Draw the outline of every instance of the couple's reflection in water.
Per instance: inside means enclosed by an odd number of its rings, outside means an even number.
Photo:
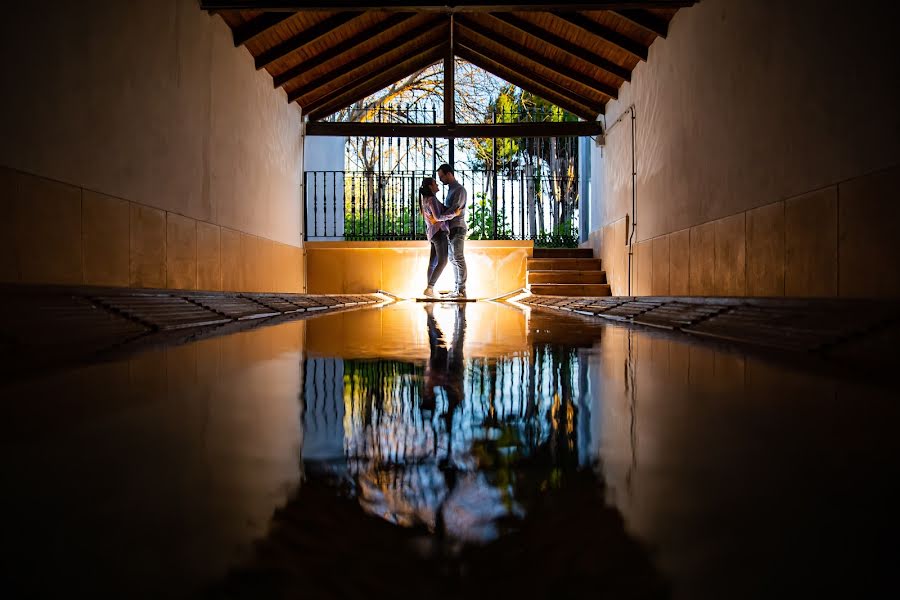
[[[464,351],[466,331],[466,302],[456,302],[448,305],[453,314],[452,336],[448,340],[434,315],[435,303],[427,301],[424,306],[428,331],[429,357],[423,377],[422,398],[419,408],[425,418],[438,423],[446,440],[446,451],[440,454],[435,466],[442,476],[444,486],[443,495],[434,512],[435,520],[433,532],[442,540],[476,541],[485,542],[497,536],[494,520],[504,517],[510,507],[504,505],[503,498],[479,470],[480,464],[469,464],[474,470],[465,469],[464,461],[457,463],[453,445],[455,433],[454,418],[461,411],[465,396],[465,379],[466,367]]]
[[[587,355],[577,347],[533,343],[516,352],[487,357],[465,355],[467,331],[467,313],[487,309],[462,303],[428,302],[410,313],[411,321],[420,321],[424,311],[429,356],[425,361],[347,358],[307,359],[304,370],[304,482],[293,501],[273,518],[272,534],[262,543],[256,566],[246,569],[270,585],[274,568],[277,590],[348,596],[347,589],[359,590],[359,596],[488,597],[502,594],[575,596],[611,590],[600,597],[666,598],[665,587],[643,549],[626,534],[620,515],[607,505],[590,438],[591,398],[584,379]]]
[[[467,304],[463,302],[443,303],[425,302],[423,306],[429,343],[429,356],[420,375],[412,378],[399,377],[400,387],[393,387],[390,374],[377,385],[395,390],[388,402],[371,407],[372,415],[363,418],[370,426],[361,431],[355,430],[365,441],[362,445],[351,438],[349,456],[358,455],[351,468],[358,487],[360,504],[369,514],[410,527],[425,527],[431,536],[420,547],[441,552],[468,542],[486,542],[498,537],[498,522],[516,509],[505,494],[493,485],[477,452],[479,432],[470,420],[472,411],[466,405],[467,362],[465,358],[466,314]],[[436,315],[436,311],[445,317],[443,328]],[[360,448],[370,449],[362,457],[357,454]],[[349,364],[350,372],[358,365]]]

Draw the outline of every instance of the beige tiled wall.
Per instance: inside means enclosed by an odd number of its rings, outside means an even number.
[[[836,186],[785,201],[785,255],[784,259],[785,293],[789,296],[836,296],[838,272],[837,266],[837,207],[838,191]]]
[[[715,295],[716,276],[715,271],[715,236],[716,222],[709,222],[690,229],[690,268],[689,282],[691,295]]]
[[[900,297],[900,236],[896,230],[900,221],[900,170],[898,166],[757,208],[636,243],[633,252],[632,281],[634,295],[850,297]],[[593,233],[591,244],[602,260],[614,295],[627,295],[628,272],[627,219],[620,219]]]
[[[839,293],[843,296],[900,296],[900,231],[900,167],[850,181],[839,186],[838,211],[838,224]]]
[[[785,292],[784,281],[785,207],[783,201],[747,211],[746,216],[747,289],[747,296],[782,296]]]
[[[690,230],[686,229],[666,236],[669,241],[669,278],[670,282],[669,291],[670,295],[688,295],[690,291]]]
[[[94,282],[98,285],[111,286],[129,286],[130,274],[130,202],[88,191],[82,193],[83,276],[85,280]]]
[[[0,282],[74,284],[144,288],[199,289],[205,290],[305,292],[304,257],[302,249],[170,212],[0,167],[0,203],[7,211],[0,223]]]

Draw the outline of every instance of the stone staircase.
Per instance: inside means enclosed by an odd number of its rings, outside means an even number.
[[[602,269],[600,259],[593,258],[591,249],[551,249],[535,248],[532,258],[527,259],[527,288],[532,294],[539,295],[564,296],[611,296],[611,289],[607,283],[606,274]]]

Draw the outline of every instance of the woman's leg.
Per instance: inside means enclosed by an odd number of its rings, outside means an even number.
[[[433,274],[436,267],[437,261],[437,257],[435,245],[433,238],[430,242],[430,255],[428,264],[427,275],[427,287],[432,289],[433,285]]]
[[[446,266],[448,259],[448,238],[446,232],[440,230],[431,238],[431,250],[428,274],[428,286],[433,288]]]

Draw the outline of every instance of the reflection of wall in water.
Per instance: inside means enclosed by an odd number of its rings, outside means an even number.
[[[305,379],[303,384],[304,406],[303,424],[304,430],[302,457],[305,461],[325,461],[343,458],[344,418],[344,360],[331,358],[306,358],[305,363]]]
[[[865,564],[864,569],[887,557],[872,540],[892,540],[882,519],[869,519],[895,497],[884,493],[896,473],[898,407],[895,389],[832,379],[814,371],[797,370],[755,358],[660,335],[614,327],[606,328],[598,349],[602,360],[591,361],[588,374],[596,395],[602,398],[595,419],[596,443],[609,502],[622,513],[627,530],[654,549],[658,565],[685,598],[783,598],[786,583],[804,581],[803,592],[788,596],[808,597],[807,589],[820,592]],[[863,592],[841,596],[883,597]],[[852,587],[864,578],[852,576]]]

